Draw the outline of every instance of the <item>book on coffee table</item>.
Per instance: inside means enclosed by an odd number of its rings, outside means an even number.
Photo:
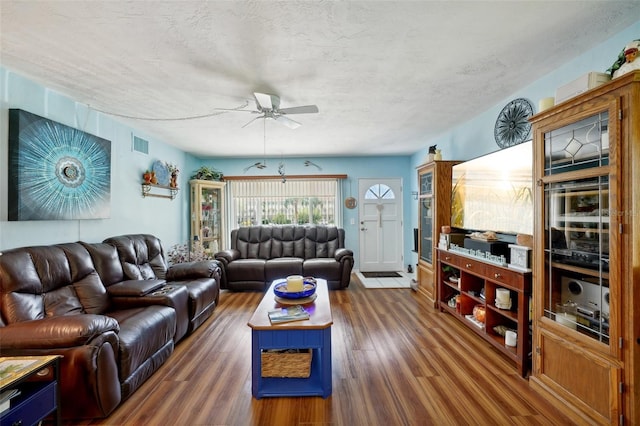
[[[286,307],[270,311],[268,313],[269,318],[272,323],[280,323],[294,321],[305,320],[310,318],[309,313],[300,305],[296,305],[292,306]]]

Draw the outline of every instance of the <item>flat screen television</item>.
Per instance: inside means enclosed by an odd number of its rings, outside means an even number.
[[[527,141],[515,146],[500,150],[453,166],[452,177],[452,226],[469,231],[493,231],[499,234],[515,235],[516,234],[533,234],[533,185],[532,178],[533,160],[532,141]]]

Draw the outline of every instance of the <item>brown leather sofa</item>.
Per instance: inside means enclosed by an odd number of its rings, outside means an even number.
[[[210,316],[218,300],[220,269],[215,261],[196,262],[167,267],[159,239],[148,235],[134,235],[107,238],[108,243],[86,243],[82,242],[19,248],[4,251],[0,257],[0,356],[14,356],[56,354],[62,355],[60,382],[62,414],[66,418],[105,417],[126,399],[170,357],[176,343]],[[129,263],[130,253],[135,253],[135,259]]]
[[[219,285],[221,278],[221,271],[218,262],[193,262],[174,265],[168,268],[163,247],[159,239],[151,235],[138,234],[107,238],[104,243],[115,246],[125,275],[129,280],[138,280],[161,279],[170,283],[186,287],[188,298],[188,321],[187,333],[190,333],[202,324],[212,313],[219,300]],[[215,285],[212,285],[211,278],[215,278]]]
[[[333,226],[313,225],[288,225],[278,226],[258,225],[260,226],[241,227],[231,232],[231,249],[216,253],[215,257],[220,263],[222,270],[221,288],[238,291],[247,290],[256,290],[263,291],[276,279],[292,275],[300,275],[326,279],[330,289],[339,289],[348,287],[354,262],[352,250],[344,248],[344,229]]]

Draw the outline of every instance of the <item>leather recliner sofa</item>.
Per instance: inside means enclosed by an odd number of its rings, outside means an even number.
[[[210,315],[218,299],[220,270],[216,261],[193,262],[166,267],[159,239],[146,235],[133,235],[107,239],[114,244],[81,242],[18,248],[5,251],[0,255],[0,356],[61,355],[60,390],[63,418],[87,418],[107,416],[147,380],[171,355],[175,344]],[[125,246],[137,253],[135,262],[123,269],[125,255]],[[126,268],[142,270],[140,278],[132,278],[132,271],[125,273]]]
[[[348,287],[354,262],[353,251],[344,247],[344,230],[335,226],[313,225],[285,225],[279,226],[257,225],[259,226],[241,227],[231,231],[231,249],[216,253],[215,257],[220,263],[222,270],[221,288],[232,290],[256,290],[263,291],[276,279],[292,275],[300,275],[326,279],[330,289],[340,289]]]
[[[186,287],[188,298],[188,321],[187,333],[190,333],[202,324],[212,313],[219,300],[219,286],[221,278],[221,271],[218,262],[207,261],[178,264],[168,267],[163,247],[159,239],[154,236],[145,234],[133,234],[113,237],[106,239],[105,243],[116,247],[124,274],[128,279],[135,280],[162,279],[172,283]],[[215,279],[216,285],[211,285],[211,278]]]

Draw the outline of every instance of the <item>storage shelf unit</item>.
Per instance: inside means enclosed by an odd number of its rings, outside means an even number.
[[[557,404],[570,408],[576,423],[603,424],[640,424],[639,387],[640,375],[640,344],[640,285],[637,272],[640,268],[640,196],[640,71],[620,77],[531,117],[534,139],[535,222],[534,233],[533,271],[536,288],[534,295],[534,352],[531,386]]]
[[[418,196],[419,208],[418,251],[419,255],[417,273],[418,287],[420,292],[426,296],[433,305],[437,307],[437,287],[435,283],[434,265],[436,256],[435,252],[441,227],[451,224],[451,215],[452,167],[460,162],[454,161],[432,161],[418,167],[418,181],[419,189]]]
[[[530,350],[531,346],[530,325],[531,273],[517,271],[447,250],[438,249],[438,259],[437,278],[439,299],[438,303],[441,310],[450,313],[491,344],[514,363],[523,377],[527,375],[530,364]],[[507,309],[498,308],[495,303],[497,289],[508,289],[511,300],[511,308]],[[504,337],[495,330],[498,325],[517,332],[517,343],[516,347],[506,346]],[[470,319],[476,306],[485,308],[485,324]],[[451,271],[455,272],[459,279],[457,283],[450,280]]]
[[[219,251],[224,249],[225,233],[224,182],[200,180],[190,180],[191,192],[191,241],[195,244],[200,244],[205,253],[212,255]]]

